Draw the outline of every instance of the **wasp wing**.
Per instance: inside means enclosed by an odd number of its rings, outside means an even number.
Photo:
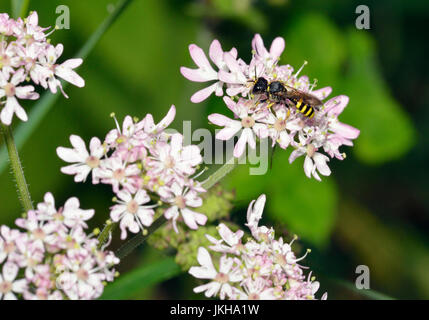
[[[292,87],[285,85],[286,89],[287,89],[287,93],[285,94],[286,98],[296,101],[302,99],[304,104],[311,105],[309,106],[316,107],[322,105],[323,103],[322,101],[313,95],[304,92],[296,89]]]

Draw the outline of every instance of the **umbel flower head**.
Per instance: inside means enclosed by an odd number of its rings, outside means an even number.
[[[16,220],[16,224],[21,229],[11,229],[4,225],[0,226],[0,299],[50,300],[69,299],[95,299],[101,296],[106,282],[113,281],[115,274],[114,265],[119,264],[119,259],[110,251],[106,251],[98,248],[99,244],[92,234],[85,234],[86,223],[94,214],[94,210],[85,210],[80,208],[79,200],[75,198],[68,199],[62,208],[57,209],[52,193],[45,193],[44,202],[38,204],[36,209],[28,212],[24,217]]]
[[[90,173],[92,174],[92,184],[110,184],[115,195],[114,200],[115,204],[111,208],[111,219],[115,222],[119,222],[121,233],[121,239],[125,239],[128,232],[134,233],[143,232],[153,223],[156,207],[164,208],[164,216],[173,223],[174,231],[178,232],[177,221],[183,221],[190,229],[196,229],[207,222],[207,217],[194,209],[202,205],[201,193],[205,192],[200,183],[192,178],[202,160],[199,148],[194,145],[184,145],[182,133],[167,133],[166,129],[174,119],[176,111],[173,105],[170,110],[162,121],[155,125],[152,115],[148,114],[141,120],[126,116],[121,127],[116,120],[117,128],[110,131],[102,142],[97,138],[91,138],[88,151],[82,138],[73,135],[69,138],[73,148],[58,147],[57,152],[58,156],[70,164],[61,169],[62,173],[74,175],[76,183],[85,181]]]
[[[239,158],[244,154],[247,144],[250,148],[255,149],[257,139],[271,139],[273,147],[277,145],[283,149],[290,147],[294,149],[289,159],[290,164],[299,156],[305,156],[304,169],[306,176],[321,180],[319,174],[328,176],[331,172],[327,164],[330,158],[344,159],[346,155],[338,150],[343,145],[352,146],[353,142],[359,135],[359,130],[339,121],[338,118],[349,102],[349,97],[342,95],[326,100],[332,90],[329,86],[314,91],[316,82],[310,84],[308,76],[300,76],[302,66],[296,73],[291,65],[279,65],[279,59],[285,47],[285,40],[280,37],[274,39],[269,50],[266,49],[260,35],[256,34],[252,41],[252,59],[249,64],[240,59],[235,48],[224,52],[218,40],[212,42],[209,49],[209,56],[214,66],[210,62],[201,48],[194,44],[189,45],[190,54],[198,69],[184,67],[180,69],[183,76],[194,82],[211,82],[209,86],[195,93],[191,98],[192,102],[197,103],[206,99],[213,93],[223,98],[227,108],[233,113],[233,119],[222,114],[211,114],[208,118],[211,123],[223,127],[215,137],[221,140],[228,140],[239,134],[239,138],[234,149],[234,157]],[[299,102],[286,95],[280,100],[271,99],[267,91],[254,93],[253,88],[259,78],[263,78],[269,84],[276,81],[288,90],[292,89],[305,94],[309,94],[321,101],[321,106],[313,106],[314,114],[310,118],[311,110],[310,106],[302,107],[305,102]]]
[[[69,59],[62,63],[57,62],[63,52],[63,44],[51,45],[48,37],[52,32],[48,33],[49,28],[43,28],[38,25],[38,16],[36,12],[32,12],[24,21],[20,17],[16,20],[10,18],[6,13],[0,13],[0,122],[10,126],[14,114],[23,121],[28,121],[27,114],[18,101],[24,99],[35,100],[39,99],[39,95],[35,90],[33,84],[39,85],[45,89],[49,89],[52,93],[56,93],[58,89],[67,97],[63,89],[59,78],[71,83],[76,86],[83,87],[86,82],[73,70],[83,63],[81,58]]]
[[[221,223],[218,227],[220,240],[206,234],[208,240],[213,244],[208,248],[213,252],[222,254],[219,260],[213,263],[212,257],[207,249],[203,247],[198,248],[198,261],[200,265],[190,268],[189,273],[197,278],[211,281],[193,289],[195,293],[204,292],[206,297],[213,297],[218,296],[222,299],[267,300],[298,300],[315,299],[315,295],[319,287],[319,283],[311,276],[311,272],[305,275],[303,269],[299,262],[304,259],[308,252],[298,259],[290,246],[296,238],[289,243],[284,242],[282,238],[275,239],[274,230],[265,226],[259,226],[266,200],[265,195],[261,195],[257,200],[250,203],[247,215],[247,225],[253,237],[243,242],[244,231],[240,230],[234,233],[226,225]],[[327,299],[326,292],[321,299]]]

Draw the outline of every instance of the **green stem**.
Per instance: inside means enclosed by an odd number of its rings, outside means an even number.
[[[168,220],[162,215],[149,227],[144,235],[141,233],[135,236],[116,251],[116,256],[121,259],[125,257],[141,244],[146,241],[147,238],[164,224]],[[205,180],[201,183],[203,188],[207,190],[213,186],[229,173],[236,167],[237,163],[234,158],[223,165]],[[105,232],[103,229],[102,235]],[[107,236],[110,231],[107,231]],[[100,234],[99,241],[101,237]]]
[[[26,16],[28,9],[30,0],[12,0],[12,12],[15,19],[16,19],[19,17],[23,18]]]
[[[107,223],[98,237],[98,241],[99,241],[98,245],[98,249],[100,249],[108,240],[111,233],[113,232],[117,225],[116,223],[113,223],[109,221],[109,223]]]
[[[222,179],[224,177],[228,174],[236,167],[237,163],[238,162],[234,159],[236,158],[232,158],[224,164],[205,180],[202,183],[202,187],[207,190],[209,189]]]
[[[118,249],[115,254],[119,259],[122,259],[130,253],[136,248],[144,242],[145,242],[148,237],[157,230],[167,221],[169,221],[163,216],[165,215],[161,215],[160,217],[153,222],[151,226],[147,229],[147,233],[143,234],[144,233],[140,233],[135,236]]]
[[[2,124],[2,129],[5,143],[8,151],[10,162],[11,167],[14,175],[17,187],[18,196],[22,206],[25,211],[26,212],[33,209],[32,201],[31,198],[26,181],[23,170],[15,144],[11,128],[9,126]]]

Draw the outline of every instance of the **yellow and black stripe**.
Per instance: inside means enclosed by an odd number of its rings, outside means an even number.
[[[314,108],[306,104],[303,104],[303,99],[300,99],[295,105],[296,107],[299,111],[301,113],[305,116],[309,118],[312,118],[314,115]]]

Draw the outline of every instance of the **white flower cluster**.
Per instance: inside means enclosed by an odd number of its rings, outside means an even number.
[[[253,237],[243,244],[242,239],[244,233],[241,229],[234,233],[224,224],[218,225],[218,231],[221,239],[217,239],[209,235],[206,236],[213,245],[208,248],[223,255],[216,263],[219,267],[215,268],[210,254],[204,247],[200,247],[198,253],[198,261],[200,265],[189,270],[190,274],[197,278],[212,280],[208,283],[194,288],[195,293],[204,292],[206,297],[218,296],[222,299],[267,300],[288,300],[315,299],[315,294],[319,288],[319,283],[312,278],[310,273],[305,277],[302,266],[297,263],[305,258],[306,254],[300,258],[296,258],[291,246],[294,240],[289,243],[284,242],[282,238],[275,239],[273,229],[265,226],[258,226],[266,201],[265,195],[261,195],[256,201],[252,201],[248,208],[247,223]],[[321,299],[326,299],[328,294],[324,294]]]
[[[0,298],[9,300],[19,298],[28,300],[95,299],[101,295],[104,289],[105,282],[113,281],[115,274],[113,266],[119,263],[119,259],[110,251],[106,251],[98,248],[98,240],[94,238],[92,234],[85,234],[86,223],[94,214],[94,210],[85,210],[80,208],[79,200],[75,198],[68,199],[62,208],[56,209],[54,199],[51,193],[47,193],[44,198],[44,202],[38,204],[37,209],[27,212],[26,217],[17,219],[16,225],[25,231],[11,229],[4,225],[0,227]]]

